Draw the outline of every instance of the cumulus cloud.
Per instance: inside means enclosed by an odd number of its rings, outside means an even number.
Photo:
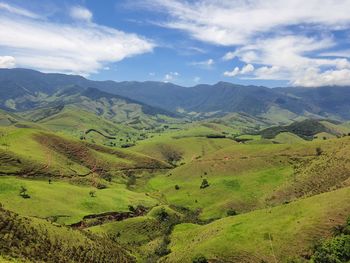
[[[224,72],[224,76],[230,77],[234,77],[238,75],[244,75],[253,72],[255,68],[254,67],[252,64],[247,64],[240,69],[239,67],[235,67],[232,71],[228,71]]]
[[[16,63],[15,58],[11,56],[0,56],[0,68],[11,68],[15,67]]]
[[[164,80],[162,81],[167,82],[173,81],[179,76],[181,75],[177,72],[170,72],[166,74],[165,73]]]
[[[0,10],[0,47],[2,52],[15,58],[17,66],[39,69],[48,72],[56,71],[54,72],[72,73],[86,75],[96,72],[106,66],[106,64],[120,61],[128,57],[152,51],[155,46],[153,42],[137,35],[128,33],[93,23],[66,24],[45,20],[40,20],[30,16],[17,17],[15,18],[8,14],[4,15]],[[79,17],[86,20],[90,16],[84,15]]]
[[[289,80],[292,85],[312,86],[329,85],[332,83],[332,85],[344,85],[346,82],[344,78],[344,69],[350,69],[350,62],[345,58],[332,58],[308,56],[308,53],[312,54],[321,50],[329,48],[335,45],[333,38],[323,38],[323,39],[301,36],[282,36],[262,40],[258,40],[254,43],[239,48],[234,52],[234,56],[246,63],[260,64],[265,65],[255,70],[254,74],[256,79],[265,79],[278,80],[282,79]],[[327,76],[332,76],[330,81]],[[350,78],[347,82],[350,83]]]
[[[72,6],[70,10],[70,16],[75,19],[79,20],[83,20],[84,21],[89,22],[92,20],[93,16],[92,12],[86,8],[81,6]]]
[[[331,86],[338,85],[349,85],[350,73],[350,69],[332,70],[328,70],[324,72],[319,72],[317,69],[311,68],[307,70],[306,74],[301,75],[298,79],[295,80],[293,84],[297,86],[301,86],[310,87],[327,85]]]
[[[350,0],[325,0],[321,2],[317,0],[240,0],[236,1],[226,0],[200,0],[194,1],[172,0],[147,0],[147,4],[151,8],[168,14],[168,20],[158,22],[158,25],[187,32],[192,38],[216,45],[232,47],[232,51],[226,53],[222,58],[225,62],[236,59],[242,62],[254,65],[255,69],[254,74],[255,78],[286,80],[293,85],[315,86],[332,83],[341,85],[345,83],[350,84],[350,79],[346,80],[346,71],[349,67],[349,50],[342,50],[331,36],[337,31],[350,29],[350,17],[348,13],[350,9]],[[236,76],[241,74],[241,69],[235,68],[231,71],[225,71],[224,76]]]

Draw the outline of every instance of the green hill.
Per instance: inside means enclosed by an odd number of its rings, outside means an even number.
[[[313,245],[326,236],[330,236],[332,227],[344,224],[350,213],[350,206],[347,200],[350,193],[349,187],[335,191],[308,198],[285,205],[254,211],[246,214],[225,218],[203,226],[191,224],[184,224],[176,226],[171,236],[170,248],[172,252],[164,258],[163,262],[191,262],[198,255],[203,255],[212,262],[288,262],[293,258],[307,258],[312,252]]]
[[[124,263],[135,262],[135,260],[127,251],[117,244],[108,239],[63,227],[51,224],[44,220],[29,218],[20,216],[1,207],[0,208],[0,253],[5,256],[10,262],[14,261],[27,262],[117,262]],[[1,257],[0,262],[6,262]]]
[[[81,77],[56,74],[46,74],[23,70],[0,70],[0,107],[7,110],[0,110],[0,254],[0,262],[231,262],[342,263],[347,261],[321,261],[316,258],[334,258],[334,250],[345,251],[348,241],[343,225],[350,214],[348,201],[350,180],[350,125],[336,120],[324,119],[320,116],[347,116],[342,114],[322,112],[314,103],[306,104],[304,98],[284,93],[279,89],[219,83],[215,85],[200,85],[187,89],[167,83],[147,82],[94,82]],[[132,93],[141,102],[127,98]],[[105,92],[117,89],[116,95]],[[8,79],[3,81],[4,75],[9,74]]]
[[[312,140],[315,135],[324,132],[330,133],[335,135],[339,135],[343,134],[339,132],[340,128],[335,125],[328,122],[311,119],[307,119],[302,121],[293,123],[289,125],[285,126],[280,126],[272,127],[265,129],[260,132],[263,138],[272,139],[276,137],[279,133],[286,132],[294,133],[296,135],[304,139],[308,140]],[[337,129],[334,128],[337,127]]]

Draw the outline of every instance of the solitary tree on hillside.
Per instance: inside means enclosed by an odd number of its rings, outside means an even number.
[[[204,178],[202,181],[200,188],[201,189],[203,189],[209,187],[209,185],[208,180]]]
[[[316,155],[319,156],[321,155],[323,151],[322,150],[320,147],[317,147],[316,150]]]
[[[20,196],[23,198],[28,199],[26,198],[30,198],[30,197],[27,192],[27,188],[26,188],[23,186],[21,186],[20,192]]]

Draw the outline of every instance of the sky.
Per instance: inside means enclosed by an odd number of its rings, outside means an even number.
[[[47,72],[55,72],[82,75],[93,80],[138,81],[164,81],[186,86],[192,86],[202,83],[212,84],[221,81],[247,85],[259,85],[271,87],[286,86],[298,86],[313,87],[329,85],[350,85],[350,0],[168,0],[0,0],[0,68],[29,68]]]

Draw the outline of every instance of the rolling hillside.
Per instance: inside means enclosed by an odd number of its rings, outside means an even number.
[[[91,81],[81,77],[58,74],[48,74],[22,69],[0,70],[0,243],[0,262],[172,262],[197,263],[220,262],[343,263],[339,255],[347,260],[348,231],[345,225],[350,214],[349,198],[350,176],[350,125],[339,120],[347,119],[345,97],[338,107],[322,107],[327,93],[334,104],[340,87],[329,93],[322,91],[316,96],[313,91],[304,92],[302,88],[295,91],[222,83],[185,88],[168,83],[152,82],[105,82]]]

